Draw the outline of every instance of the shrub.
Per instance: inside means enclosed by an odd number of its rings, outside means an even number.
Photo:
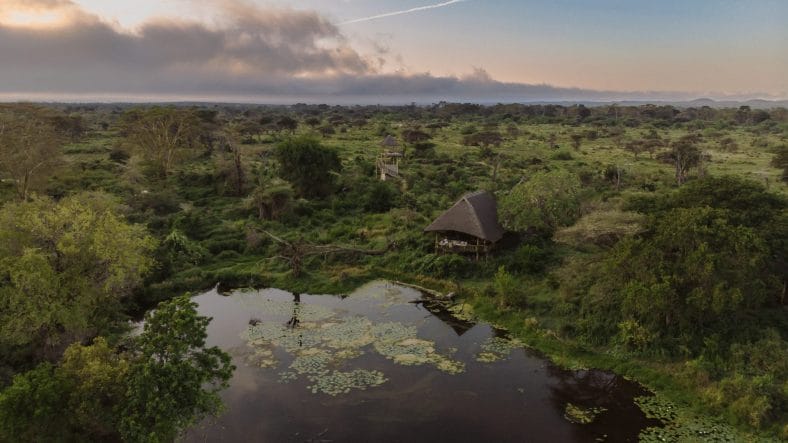
[[[110,152],[109,156],[110,160],[111,160],[117,163],[126,163],[130,157],[130,155],[127,151],[120,148],[115,148]]]
[[[566,161],[573,160],[573,157],[571,153],[567,151],[559,151],[551,156],[551,159],[561,161]]]

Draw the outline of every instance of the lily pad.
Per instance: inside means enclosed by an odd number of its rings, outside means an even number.
[[[573,423],[582,424],[587,424],[591,423],[596,419],[598,415],[606,411],[606,408],[600,407],[582,407],[568,402],[565,407],[564,418]]]

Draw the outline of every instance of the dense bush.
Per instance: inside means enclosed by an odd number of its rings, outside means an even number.
[[[281,178],[290,182],[303,197],[324,197],[334,192],[335,173],[340,172],[342,168],[338,155],[336,151],[322,146],[318,140],[307,137],[300,137],[290,139],[280,144],[275,151],[275,156],[279,164],[279,174]]]

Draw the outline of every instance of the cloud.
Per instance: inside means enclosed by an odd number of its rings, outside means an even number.
[[[468,0],[448,0],[440,3],[418,7],[375,15],[351,20],[340,23],[340,25],[345,25],[369,21],[381,19],[396,16],[414,13],[434,9],[442,8],[466,1]]]
[[[106,90],[143,88],[161,83],[194,83],[198,81],[219,84],[256,77],[285,76],[303,77],[329,75],[362,74],[372,72],[369,63],[350,47],[335,25],[316,13],[286,9],[260,9],[238,1],[224,1],[223,20],[218,25],[210,26],[200,23],[169,20],[150,21],[133,31],[119,29],[87,13],[72,14],[67,22],[45,27],[15,26],[0,23],[0,59],[13,62],[0,66],[0,88],[19,90],[86,90],[97,88]],[[54,8],[71,5],[65,0],[35,0],[45,6],[50,5]]]
[[[214,24],[160,19],[148,22],[133,30],[122,29],[80,9],[68,0],[1,0],[5,13],[14,11],[9,5],[47,13],[56,11],[65,13],[65,20],[45,26],[9,25],[0,18],[0,98],[91,100],[208,100],[264,102],[320,101],[342,103],[385,103],[455,101],[501,102],[574,100],[616,100],[646,98],[685,99],[687,94],[619,93],[500,82],[480,67],[465,76],[435,76],[428,73],[378,73],[387,61],[403,65],[384,43],[376,46],[371,57],[363,56],[354,49],[336,25],[315,12],[288,9],[262,8],[241,0],[216,0],[222,9]]]

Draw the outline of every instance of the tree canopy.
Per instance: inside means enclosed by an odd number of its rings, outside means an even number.
[[[178,160],[182,158],[189,148],[193,148],[197,145],[199,136],[200,119],[193,110],[173,107],[154,107],[142,109],[134,109],[125,113],[121,122],[121,130],[130,144],[140,151],[156,176],[167,177]]]
[[[0,282],[0,329],[2,336],[0,343],[15,346],[31,345],[46,356],[55,356],[70,342],[100,331],[119,313],[119,302],[137,286],[153,264],[150,255],[156,244],[142,226],[129,224],[115,212],[115,203],[108,195],[87,193],[67,198],[57,203],[47,198],[37,197],[28,202],[8,203],[0,209]]]
[[[578,215],[580,183],[579,178],[572,173],[564,170],[556,170],[548,172],[537,172],[528,180],[517,185],[506,195],[502,198],[499,207],[499,215],[502,225],[508,229],[517,232],[523,232],[533,230],[551,233],[557,228],[572,223]]]
[[[159,305],[157,309],[146,314],[143,332],[134,343],[124,399],[123,403],[117,406],[123,411],[120,427],[124,439],[131,441],[170,441],[175,439],[180,431],[207,415],[217,413],[222,405],[217,392],[226,387],[234,369],[230,362],[230,356],[216,347],[205,348],[206,328],[211,318],[198,316],[195,304],[185,295]]]
[[[280,177],[290,182],[300,195],[307,197],[319,197],[326,196],[332,193],[335,180],[335,173],[341,171],[342,166],[337,151],[322,146],[318,140],[308,137],[300,137],[287,140],[279,144],[274,154],[279,164],[279,173]]]
[[[234,368],[230,363],[230,356],[217,348],[205,346],[206,326],[211,319],[197,315],[196,305],[185,296],[161,304],[146,315],[143,332],[127,344],[130,350],[117,349],[102,337],[96,338],[91,345],[73,344],[68,348],[59,364],[42,363],[32,370],[15,375],[12,385],[0,393],[0,441],[100,441],[163,442],[172,441],[188,426],[208,415],[217,413],[222,406],[217,391],[226,386]]]

